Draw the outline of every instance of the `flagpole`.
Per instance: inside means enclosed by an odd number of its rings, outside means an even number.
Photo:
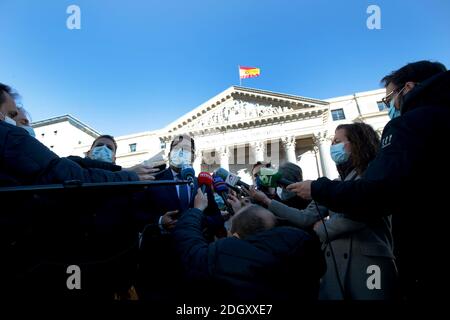
[[[240,65],[238,65],[238,69],[239,73],[238,71],[239,77],[239,85],[242,86],[242,79],[240,73]]]

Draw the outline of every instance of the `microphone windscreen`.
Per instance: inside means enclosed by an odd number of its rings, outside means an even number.
[[[200,186],[205,185],[209,186],[211,187],[214,181],[211,175],[207,172],[200,172],[198,176],[198,183]]]
[[[215,170],[214,175],[217,177],[219,177],[225,181],[229,174],[230,173],[226,170],[222,168],[219,168]]]
[[[218,177],[217,177],[215,178],[214,179],[214,190],[219,193],[226,192],[228,192],[228,187],[222,178]]]
[[[266,175],[260,174],[259,179],[261,186],[265,187],[269,187],[274,188],[278,186],[278,183],[281,178],[281,174],[277,172],[276,173],[268,175]]]
[[[295,183],[292,181],[288,180],[284,178],[280,178],[277,182],[279,183],[277,184],[283,187],[287,187],[289,185]]]
[[[193,180],[195,176],[195,172],[193,168],[189,167],[184,167],[186,168],[183,168],[180,175],[183,180]]]

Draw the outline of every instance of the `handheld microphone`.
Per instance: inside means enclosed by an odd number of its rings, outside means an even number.
[[[180,174],[182,179],[188,181],[188,182],[191,187],[194,185],[195,173],[194,169],[191,167],[185,166],[187,167],[183,167]]]
[[[280,174],[277,170],[270,168],[261,168],[260,173],[260,177],[259,175],[261,185],[265,187],[267,187],[276,188],[277,186],[284,187],[284,188],[289,185],[295,183],[282,177],[281,172]]]
[[[229,188],[222,178],[217,176],[217,177],[214,178],[214,184],[213,184],[215,192],[219,194],[222,198],[229,212],[233,215],[234,213],[234,211],[230,205],[227,201]]]
[[[200,172],[198,176],[198,182],[199,186],[201,186],[202,193],[205,193],[206,187],[207,186],[211,187],[212,186],[214,181],[212,175],[207,172]]]
[[[234,174],[233,174],[226,170],[222,168],[218,168],[214,173],[214,175],[223,179],[225,183],[232,187],[240,186],[244,187],[248,189],[250,188],[250,186],[242,181],[240,177]]]

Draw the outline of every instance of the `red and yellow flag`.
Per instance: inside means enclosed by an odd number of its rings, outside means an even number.
[[[260,76],[260,70],[259,68],[251,67],[239,66],[239,71],[240,79],[244,79],[249,78],[256,77]]]

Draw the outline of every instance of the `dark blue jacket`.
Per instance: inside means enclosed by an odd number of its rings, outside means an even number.
[[[146,192],[139,194],[136,200],[141,207],[139,220],[146,224],[152,225],[153,227],[146,230],[152,230],[149,232],[158,232],[159,228],[157,226],[159,219],[162,215],[169,211],[180,210],[179,215],[182,215],[180,203],[176,188],[175,186],[163,186],[159,187],[153,188]],[[208,198],[208,207],[205,211],[205,213],[208,217],[208,225],[211,230],[219,232],[223,227],[224,222],[219,209],[215,201],[213,193],[211,189],[207,187],[206,191]],[[155,177],[155,181],[164,180],[175,180],[170,167],[158,173]],[[193,208],[194,199],[197,193],[197,178],[195,178],[193,193],[190,198],[189,208]]]
[[[325,263],[318,238],[311,235],[300,229],[288,227],[277,227],[248,237],[243,240],[233,237],[221,239],[209,244],[202,234],[203,213],[197,209],[192,209],[180,218],[174,232],[174,239],[188,282],[188,287],[195,288],[195,292],[201,294],[191,298],[192,300],[214,302],[218,303],[244,301],[268,302],[281,301],[297,301],[317,299],[320,278],[325,272]]]
[[[79,180],[82,182],[106,182],[129,181],[135,181],[139,180],[138,176],[133,172],[124,171],[114,172],[93,168],[83,168],[76,163],[68,159],[59,157],[36,139],[32,137],[23,129],[0,121],[0,182],[3,182],[3,186],[10,185],[25,185],[62,183],[68,180]]]
[[[141,225],[146,225],[142,237],[140,248],[140,261],[136,288],[141,299],[151,301],[162,301],[172,299],[176,299],[176,296],[183,296],[180,289],[182,279],[181,274],[182,267],[174,249],[173,242],[173,238],[171,233],[162,233],[158,225],[159,218],[164,214],[169,211],[181,210],[178,194],[175,186],[163,186],[154,188],[139,194],[136,198],[135,202],[139,204],[140,208],[138,214]],[[208,223],[204,226],[203,231],[206,235],[208,239],[212,240],[215,234],[225,235],[224,222],[213,195],[211,188],[206,188],[209,204],[206,210],[208,217]],[[174,177],[170,168],[164,170],[156,175],[156,180],[173,180]],[[198,188],[194,187],[193,194],[190,199],[190,207],[193,206],[195,196]],[[186,213],[180,211],[178,216],[182,216]],[[197,178],[194,185],[197,186]]]

